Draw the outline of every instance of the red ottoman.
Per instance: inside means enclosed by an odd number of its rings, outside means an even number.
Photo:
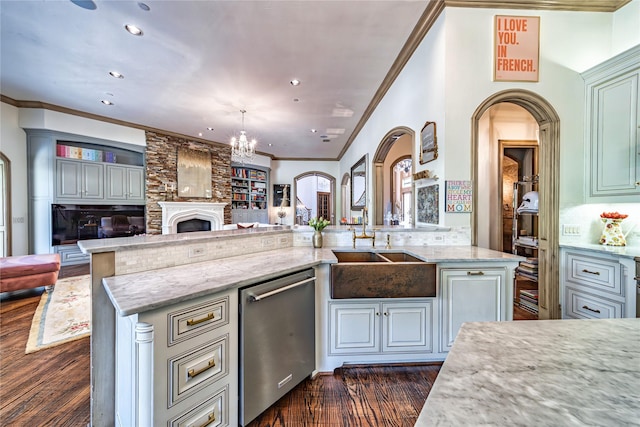
[[[39,287],[44,286],[53,286],[57,280],[60,267],[60,258],[59,254],[43,254],[39,255],[29,255],[0,258],[0,292],[6,292]]]

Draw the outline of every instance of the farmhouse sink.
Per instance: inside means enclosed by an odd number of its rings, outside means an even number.
[[[333,251],[339,263],[331,265],[331,298],[336,299],[359,298],[399,298],[436,297],[436,265],[432,263],[427,263],[412,255],[400,252],[346,251]]]

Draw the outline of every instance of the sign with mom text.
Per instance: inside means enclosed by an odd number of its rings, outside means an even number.
[[[467,213],[472,212],[473,192],[471,181],[446,181],[445,194],[446,212],[463,213]]]
[[[540,17],[528,16],[508,16],[496,15],[494,26],[494,81],[521,81],[538,82],[539,70],[539,35]]]

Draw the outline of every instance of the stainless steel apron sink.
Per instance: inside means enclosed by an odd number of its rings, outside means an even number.
[[[331,265],[331,298],[336,299],[363,298],[401,298],[436,297],[436,264],[423,261],[418,258],[404,252],[342,251],[333,251],[339,263]]]

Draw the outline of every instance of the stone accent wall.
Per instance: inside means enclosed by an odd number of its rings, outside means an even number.
[[[221,144],[209,144],[180,137],[147,131],[145,156],[146,162],[146,200],[147,234],[162,234],[162,210],[157,201],[178,201],[182,202],[193,201],[201,202],[205,201],[227,203],[224,210],[224,223],[231,223],[231,148]],[[209,152],[211,156],[212,194],[212,199],[178,197],[177,192],[163,191],[166,183],[177,183],[177,154],[178,148],[184,148]]]

